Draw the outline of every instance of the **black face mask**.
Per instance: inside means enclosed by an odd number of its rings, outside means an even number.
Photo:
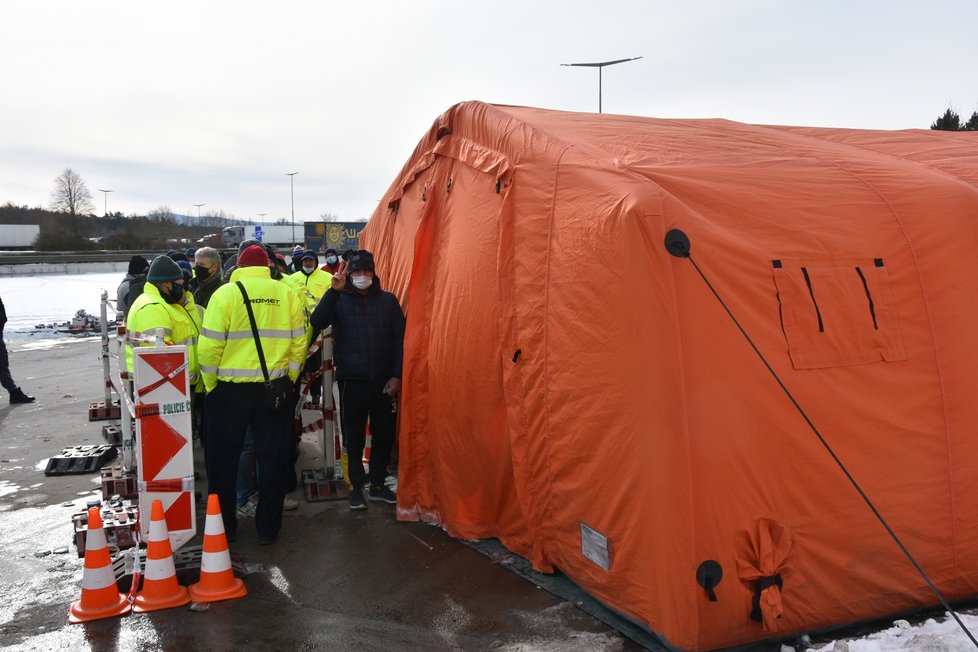
[[[195,276],[199,282],[202,282],[211,276],[209,268],[199,265],[195,265],[194,270]]]
[[[175,304],[181,301],[184,295],[185,289],[183,285],[179,285],[174,283],[171,287],[170,291],[166,294],[162,296],[166,302],[170,304]]]
[[[273,280],[278,280],[282,278],[282,275],[276,264],[270,264],[269,267],[270,271],[270,275]]]

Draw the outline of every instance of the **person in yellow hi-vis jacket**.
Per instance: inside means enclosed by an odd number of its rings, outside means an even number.
[[[188,371],[192,387],[201,387],[198,360],[198,339],[200,328],[199,314],[191,294],[186,292],[184,276],[176,262],[163,254],[153,259],[149,268],[143,292],[133,303],[127,316],[126,329],[125,365],[130,378],[133,372],[132,350],[134,346],[154,346],[157,329],[163,329],[164,340],[167,344],[186,345],[188,352]]]
[[[255,517],[259,543],[266,546],[275,540],[281,527],[295,398],[294,391],[279,410],[265,405],[269,391],[261,356],[270,381],[287,378],[294,384],[305,360],[306,346],[306,319],[302,299],[292,288],[271,278],[268,255],[262,247],[254,245],[244,250],[237,259],[237,267],[226,284],[213,293],[205,312],[199,348],[200,363],[206,391],[205,453],[209,490],[218,495],[227,536],[233,541],[237,532],[236,489],[238,463],[246,430],[251,427],[259,468],[259,496]],[[251,308],[260,342],[260,350],[256,343],[245,295]]]
[[[332,274],[321,270],[318,265],[318,257],[315,251],[310,250],[303,253],[300,259],[300,265],[297,272],[285,278],[283,281],[293,286],[304,298],[306,306],[307,316],[311,315],[331,284]],[[308,374],[315,373],[322,365],[322,350],[306,359],[302,372]],[[311,401],[319,404],[321,383],[315,383],[311,389]],[[319,334],[319,330],[310,330],[310,336],[309,345]]]

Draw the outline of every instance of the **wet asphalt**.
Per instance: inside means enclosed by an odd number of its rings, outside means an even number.
[[[0,648],[16,650],[321,650],[635,650],[641,648],[611,628],[428,524],[396,522],[393,506],[371,503],[366,511],[351,512],[344,501],[307,503],[298,491],[299,509],[285,514],[280,538],[271,546],[259,546],[253,525],[244,519],[230,552],[255,571],[244,578],[249,594],[243,599],[214,603],[199,612],[186,607],[74,625],[67,624],[68,605],[79,598],[83,564],[74,547],[71,516],[102,491],[98,473],[45,477],[46,460],[68,446],[103,443],[101,422],[88,422],[88,404],[103,398],[100,343],[97,339],[65,341],[47,349],[31,349],[21,341],[9,343],[13,377],[39,400],[32,405],[10,406],[5,391],[0,401]],[[197,448],[198,490],[207,495],[201,455]],[[187,546],[200,545],[205,505],[198,503],[198,535]]]

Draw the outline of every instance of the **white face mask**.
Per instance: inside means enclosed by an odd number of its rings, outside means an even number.
[[[325,258],[326,262],[327,263],[331,265],[336,263],[337,261],[337,257],[333,256],[329,256]]]
[[[360,275],[362,276],[353,276],[351,280],[354,286],[358,289],[363,290],[368,288],[372,284],[373,278],[370,276]]]
[[[303,266],[303,270],[306,275],[310,274],[316,269],[315,265],[311,265],[313,266]]]

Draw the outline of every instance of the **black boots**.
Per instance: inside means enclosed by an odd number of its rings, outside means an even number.
[[[35,397],[28,395],[21,389],[18,387],[10,392],[10,404],[23,404],[35,402]]]

